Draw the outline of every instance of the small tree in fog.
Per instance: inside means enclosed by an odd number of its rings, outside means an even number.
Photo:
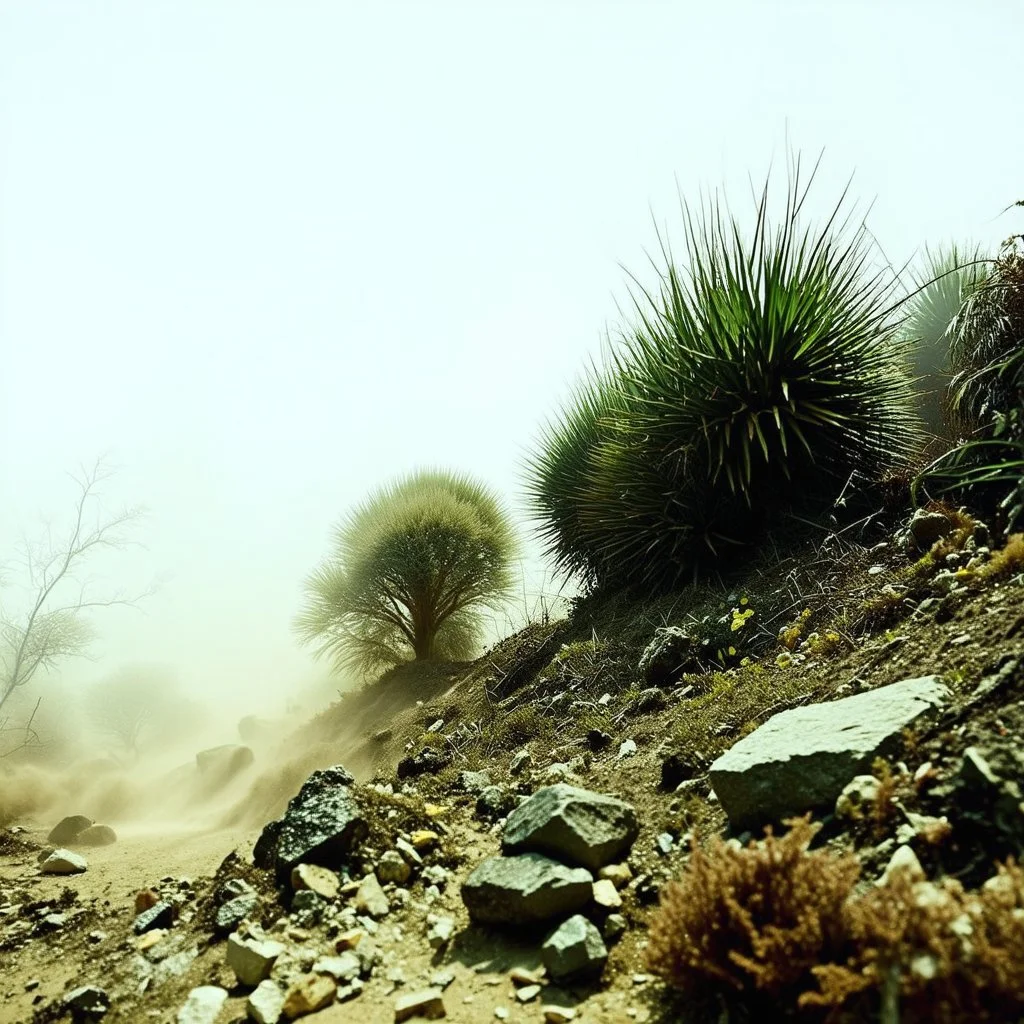
[[[462,660],[471,656],[481,636],[481,612],[502,602],[512,583],[510,565],[516,546],[510,519],[493,491],[464,475],[443,471],[422,471],[402,478],[377,490],[341,522],[335,533],[334,548],[329,557],[306,581],[307,604],[296,624],[300,637],[320,655],[328,655],[338,668],[353,668],[367,673],[412,659]]]
[[[48,525],[43,539],[36,543],[24,541],[3,582],[8,584],[8,602],[14,596],[14,609],[10,603],[0,604],[0,712],[12,697],[29,684],[40,670],[50,669],[66,658],[84,655],[95,634],[85,615],[92,609],[135,603],[139,598],[120,593],[97,593],[92,579],[84,573],[90,559],[106,550],[123,548],[128,543],[127,530],[141,515],[140,510],[126,509],[106,516],[98,506],[97,488],[105,476],[100,462],[76,479],[79,489],[71,526],[62,538],[56,538]],[[33,742],[33,713],[24,721],[14,723],[0,713],[0,757]]]

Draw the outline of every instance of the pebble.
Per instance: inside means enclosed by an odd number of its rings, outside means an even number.
[[[176,1019],[178,1024],[214,1024],[228,996],[227,991],[219,986],[201,986],[191,990],[184,1004],[179,1011]]]
[[[576,1018],[576,1012],[574,1008],[550,1004],[546,1004],[541,1008],[546,1024],[567,1024]]]
[[[340,879],[334,871],[320,865],[301,863],[292,870],[291,877],[292,888],[297,891],[308,890],[329,901],[336,899],[340,890]]]
[[[542,990],[541,986],[536,984],[521,987],[516,990],[516,999],[521,1003],[525,1004],[531,1002],[540,994]]]
[[[383,854],[376,866],[376,876],[381,884],[393,883],[399,885],[404,885],[409,879],[411,875],[411,867],[407,860],[397,850],[390,850]]]
[[[619,760],[634,756],[637,752],[637,744],[631,739],[625,739],[620,745],[617,756]]]
[[[382,918],[390,912],[390,904],[377,879],[374,874],[367,874],[360,884],[355,899],[355,903],[357,910],[368,915],[372,918]]]
[[[431,988],[426,990],[405,994],[397,999],[395,1005],[395,1018],[396,1024],[414,1017],[420,1017],[430,1020],[440,1019],[447,1015],[441,990],[436,988]]]
[[[228,938],[226,959],[241,984],[250,987],[255,987],[269,976],[277,959],[285,950],[285,946],[277,941],[246,938],[236,932]]]
[[[610,910],[620,908],[622,904],[622,899],[612,880],[606,878],[602,878],[593,883],[593,900],[597,905]]]
[[[427,936],[428,942],[432,949],[437,950],[441,949],[450,941],[455,929],[455,922],[453,918],[445,916],[441,917],[429,915],[427,919]]]
[[[436,845],[440,838],[438,833],[432,830],[422,829],[413,832],[410,837],[410,842],[415,849],[420,852],[426,851],[431,849]]]
[[[606,865],[601,868],[598,873],[600,879],[606,879],[611,881],[614,885],[616,889],[622,889],[626,887],[633,878],[633,873],[628,864],[624,863]]]
[[[337,988],[334,978],[318,974],[307,974],[292,982],[285,996],[282,1011],[285,1018],[292,1019],[312,1013],[325,1007],[335,1000]]]
[[[249,996],[246,1008],[249,1017],[258,1024],[276,1024],[280,1019],[284,1002],[284,993],[275,981],[267,979],[261,982]]]

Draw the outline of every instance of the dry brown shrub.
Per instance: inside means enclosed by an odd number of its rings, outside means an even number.
[[[680,880],[665,887],[660,908],[651,922],[648,956],[649,968],[674,987],[694,996],[727,989],[755,1003],[769,1002],[777,1007],[780,1000],[794,1005],[798,994],[813,985],[812,967],[841,956],[843,949],[842,908],[859,876],[857,858],[808,849],[818,827],[805,818],[787,822],[791,830],[780,839],[768,832],[765,839],[743,848],[714,839],[705,850],[697,847]]]
[[[812,969],[821,989],[799,997],[802,1008],[823,1007],[850,1012],[858,997],[870,992],[874,1002],[887,987],[898,1002],[902,1022],[994,1022],[1020,1019],[1024,1005],[1024,871],[1011,861],[979,893],[967,893],[956,880],[946,879],[940,883],[914,882],[907,873],[899,873],[887,884],[847,903],[843,912],[845,931],[854,951],[845,965],[827,964]]]

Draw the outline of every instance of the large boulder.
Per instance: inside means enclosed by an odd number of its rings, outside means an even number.
[[[335,868],[368,835],[368,825],[350,789],[354,779],[341,765],[313,772],[289,804],[284,816],[265,827],[254,848],[253,856],[256,866],[275,870],[278,882],[289,882],[293,868],[304,862]]]
[[[710,782],[733,826],[741,829],[809,810],[832,808],[851,777],[867,773],[876,757],[887,755],[897,745],[902,731],[925,713],[944,702],[949,692],[937,676],[908,679],[837,701],[811,705],[778,713],[710,765]]]
[[[83,815],[71,815],[63,818],[50,832],[47,837],[47,842],[55,846],[64,846],[73,842],[78,835],[88,828],[93,825],[93,820]]]
[[[198,770],[205,780],[219,784],[227,781],[251,765],[255,759],[252,749],[247,746],[228,744],[201,751],[196,754],[196,762]]]
[[[461,889],[463,900],[472,919],[477,923],[516,926],[533,924],[559,918],[578,911],[591,900],[593,877],[586,869],[569,867],[535,852],[518,856],[490,858],[479,864],[466,880]]]
[[[614,797],[560,783],[540,789],[520,805],[509,815],[503,834],[503,851],[511,854],[532,852],[545,854],[594,871],[616,860],[631,847],[640,830],[633,806]]]

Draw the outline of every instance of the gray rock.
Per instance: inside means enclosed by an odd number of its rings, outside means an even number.
[[[832,808],[847,782],[856,775],[866,774],[875,759],[893,751],[903,730],[928,711],[944,702],[949,692],[936,675],[902,681],[836,701],[806,706],[781,712],[739,742],[710,766],[710,783],[734,827],[751,827],[796,813],[825,807]]]
[[[249,996],[246,1007],[249,1018],[259,1024],[277,1024],[281,1016],[284,1000],[284,993],[275,981],[268,979],[261,982]]]
[[[86,859],[77,853],[64,849],[56,849],[41,863],[41,870],[43,874],[56,874],[60,875],[86,872],[88,865]]]
[[[228,938],[226,958],[227,963],[235,973],[240,983],[248,987],[255,987],[268,978],[278,957],[284,952],[285,946],[277,941],[248,938],[236,933]]]
[[[228,880],[221,885],[217,890],[215,894],[215,902],[219,905],[227,902],[240,896],[255,893],[251,885],[242,879],[236,877]]]
[[[633,739],[625,739],[620,745],[616,759],[623,759],[634,756],[637,752],[637,745]]]
[[[214,1024],[227,998],[228,994],[226,990],[217,986],[201,986],[191,990],[176,1019],[177,1024]]]
[[[411,868],[409,864],[400,853],[394,850],[383,853],[376,866],[376,876],[382,884],[392,883],[403,886],[409,879],[411,875]]]
[[[624,934],[628,926],[626,918],[621,913],[611,913],[606,917],[603,927],[602,932],[604,939],[608,942],[614,942]]]
[[[96,986],[89,985],[76,988],[64,997],[63,1004],[72,1014],[75,1019],[101,1017],[108,1011],[111,1005],[110,997],[105,990]]]
[[[509,814],[516,805],[516,798],[504,786],[493,785],[487,787],[480,792],[477,799],[475,810],[476,816],[485,819],[495,820],[504,817]]]
[[[218,908],[215,918],[215,931],[222,935],[232,932],[245,920],[252,917],[260,907],[260,900],[256,892],[249,892],[228,901]]]
[[[460,789],[472,795],[477,795],[492,784],[491,776],[486,771],[467,771],[460,772],[458,779],[458,785]]]
[[[510,854],[531,852],[542,853],[595,871],[616,859],[631,847],[639,831],[636,815],[632,806],[614,797],[563,784],[556,784],[539,790],[512,812],[505,826],[503,836],[503,850]]]
[[[427,921],[427,936],[428,942],[432,949],[437,950],[445,946],[450,940],[455,930],[455,922],[453,918],[446,916],[439,916],[429,915]]]
[[[969,787],[981,791],[999,791],[1002,780],[979,749],[973,745],[965,750],[963,760],[959,774],[960,779]]]
[[[361,970],[361,964],[358,955],[350,950],[346,950],[337,955],[322,957],[313,964],[313,972],[328,974],[339,982],[351,981],[359,977]]]
[[[608,957],[608,952],[597,928],[583,914],[577,914],[561,924],[545,941],[541,949],[541,958],[551,977],[556,981],[600,974]]]
[[[680,627],[664,627],[658,629],[642,654],[638,666],[638,672],[645,682],[653,686],[669,685],[677,681],[684,672],[698,668],[695,655],[696,644],[693,638]]]
[[[92,847],[111,845],[117,842],[117,836],[115,831],[111,826],[100,824],[93,824],[76,835],[73,840],[73,845]]]
[[[395,1004],[395,1024],[417,1017],[431,1020],[440,1019],[446,1016],[446,1009],[444,1004],[442,990],[435,988],[409,993],[399,997]]]
[[[289,881],[293,867],[304,861],[333,868],[367,836],[368,826],[350,789],[353,778],[342,766],[336,766],[313,773],[296,796],[290,802],[283,818],[266,825],[252,853],[257,866],[274,869],[280,882]]]
[[[527,770],[532,766],[533,759],[528,749],[520,749],[512,758],[509,767],[510,774],[514,776],[518,775]]]
[[[82,832],[93,824],[92,820],[82,815],[71,815],[63,818],[50,832],[47,837],[47,842],[55,846],[62,846],[71,842]]]
[[[174,909],[171,903],[163,900],[137,915],[132,926],[136,935],[141,935],[148,931],[158,928],[168,928],[172,926],[174,918]]]
[[[952,524],[947,516],[940,512],[917,509],[910,520],[906,540],[908,547],[921,551],[926,551],[931,548],[934,543],[949,533],[952,528]]]
[[[355,899],[355,906],[360,913],[364,913],[375,919],[383,918],[390,912],[390,903],[375,875],[371,873],[365,876],[359,886]]]
[[[477,923],[507,925],[524,925],[551,920],[581,909],[591,899],[593,876],[583,868],[571,868],[538,853],[527,853],[518,856],[490,858],[479,864],[462,885],[462,897],[472,919]]]
[[[671,853],[675,845],[675,839],[670,833],[664,832],[656,836],[655,846],[658,853],[664,857]]]

